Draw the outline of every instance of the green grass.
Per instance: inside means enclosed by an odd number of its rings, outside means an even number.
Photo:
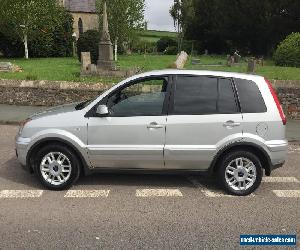
[[[5,79],[35,80],[47,80],[60,81],[83,82],[115,83],[121,80],[120,78],[98,77],[80,77],[80,64],[77,58],[42,58],[38,59],[34,58],[28,60],[22,59],[6,59],[0,58],[0,61],[8,61],[19,66],[23,69],[23,72],[0,72],[0,78]],[[176,58],[176,56],[145,55],[133,55],[129,56],[125,55],[120,55],[118,64],[121,69],[139,68],[143,71],[147,71],[167,68]]]
[[[143,71],[148,71],[167,68],[176,60],[176,56],[172,55],[151,55],[149,54],[145,55],[141,55],[133,54],[135,55],[123,56],[119,57],[119,60],[118,65],[122,68],[128,69],[134,67],[138,67]]]
[[[160,31],[149,30],[145,31],[140,31],[139,34],[139,38],[140,36],[141,40],[151,42],[157,42],[160,38],[164,37],[168,37],[175,38],[177,37],[177,33],[176,32]]]
[[[27,60],[23,59],[6,59],[0,58],[0,61],[9,61],[23,68],[23,72],[10,73],[0,72],[0,78],[4,79],[45,80],[63,81],[82,82],[116,83],[122,79],[118,78],[98,77],[80,77],[80,62],[75,58],[51,58],[31,59]],[[139,68],[143,71],[148,71],[168,68],[175,60],[177,56],[165,55],[135,55],[120,55],[118,64],[121,69]],[[186,69],[224,71],[228,71],[246,73],[247,68],[247,64],[246,62],[227,68],[225,56],[201,56],[199,57],[201,64],[199,65],[192,65],[190,59],[186,66]],[[256,74],[264,76],[270,79],[289,80],[300,80],[300,68],[286,67],[276,67],[272,61],[267,60],[264,67],[260,66],[257,67]]]
[[[247,63],[243,60],[238,64],[230,67],[226,66],[226,56],[202,56],[196,58],[200,59],[201,65],[192,65],[190,60],[186,67],[188,69],[201,70],[224,71],[228,72],[247,73]],[[283,67],[275,66],[273,61],[269,60],[264,61],[264,66],[256,65],[255,74],[263,76],[269,79],[280,80],[300,80],[300,68],[290,67]],[[208,66],[212,64],[214,66]]]

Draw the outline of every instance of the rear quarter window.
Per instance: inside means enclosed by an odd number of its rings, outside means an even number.
[[[242,113],[262,113],[267,112],[267,109],[264,100],[258,87],[256,83],[250,80],[238,79],[234,79],[234,80],[237,90],[241,108]]]

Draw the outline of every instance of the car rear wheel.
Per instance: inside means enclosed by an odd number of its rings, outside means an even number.
[[[76,155],[68,148],[62,145],[57,144],[57,145],[52,144],[46,146],[39,151],[37,155],[36,166],[36,172],[39,179],[42,184],[49,189],[54,190],[63,190],[68,188],[79,178],[80,172],[80,167],[78,159]]]
[[[226,191],[230,194],[241,196],[249,195],[256,190],[259,186],[261,182],[263,173],[261,163],[259,159],[256,155],[251,152],[243,151],[236,151],[228,153],[222,160],[219,167],[219,171],[218,175],[222,185]]]

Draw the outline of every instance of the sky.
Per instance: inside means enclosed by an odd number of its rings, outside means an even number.
[[[146,0],[145,20],[148,21],[148,30],[153,30],[174,31],[174,23],[172,18],[169,13],[169,10],[174,1],[172,0]]]

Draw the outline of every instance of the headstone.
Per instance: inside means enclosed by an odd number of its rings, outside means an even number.
[[[239,63],[239,62],[241,58],[240,54],[239,56],[239,51],[236,50],[233,56],[234,58],[234,63]]]
[[[200,64],[200,59],[194,59],[196,58],[192,59],[192,64],[195,65]]]
[[[177,58],[176,62],[175,60],[175,65],[177,69],[183,69],[188,59],[188,55],[185,51],[181,51]]]
[[[227,66],[230,67],[234,64],[234,57],[229,55],[227,55]]]
[[[94,64],[89,64],[88,67],[88,71],[93,75],[97,74],[97,66]]]
[[[108,71],[114,68],[113,53],[113,46],[111,42],[108,26],[107,9],[106,1],[104,1],[103,6],[103,25],[102,32],[99,44],[99,55],[97,63],[97,67],[101,70],[108,70]]]
[[[262,57],[258,59],[257,62],[258,65],[264,66],[264,57]]]
[[[255,59],[254,58],[250,58],[248,61],[248,65],[247,72],[250,73],[254,73],[255,71]]]
[[[91,63],[91,57],[90,52],[81,52],[81,70],[83,71],[87,71],[88,69],[88,67]]]
[[[8,72],[12,71],[13,67],[13,64],[9,62],[0,62],[0,72]]]
[[[209,54],[208,50],[206,49],[204,54],[207,55]]]

